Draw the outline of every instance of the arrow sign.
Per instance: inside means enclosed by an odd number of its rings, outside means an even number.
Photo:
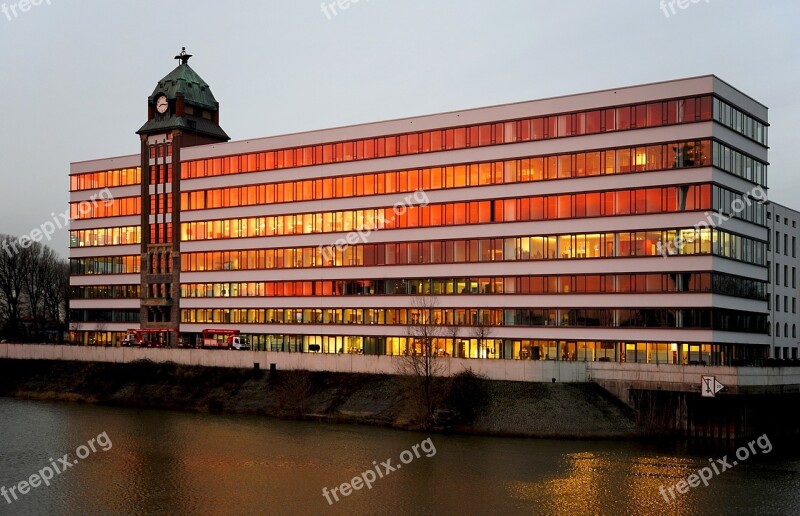
[[[716,397],[716,394],[720,392],[725,389],[725,386],[718,381],[714,376],[703,376],[701,379],[701,393],[702,397]]]
[[[715,378],[714,381],[714,393],[715,395],[725,389],[725,386],[722,384]]]

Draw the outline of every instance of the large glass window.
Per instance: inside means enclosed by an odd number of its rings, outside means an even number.
[[[181,229],[182,241],[188,241],[324,233],[371,229],[399,229],[423,227],[565,219],[588,217],[707,210],[711,209],[711,185],[707,184],[605,192],[557,195],[516,199],[504,199],[407,207],[396,211],[391,208],[301,214],[183,223]],[[684,206],[670,200],[680,197],[688,200]]]
[[[722,100],[718,98],[713,98],[713,119],[718,122],[735,131],[765,146],[768,146],[768,125],[736,108]],[[712,109],[709,99],[704,98],[701,102],[704,117]]]
[[[77,191],[134,185],[141,183],[141,166],[121,169],[100,171],[73,175],[70,178],[70,191]]]
[[[704,273],[664,274],[578,275],[554,276],[517,276],[493,278],[466,278],[382,279],[260,282],[226,283],[195,283],[182,285],[182,297],[263,297],[267,291],[270,296],[295,297],[393,295],[415,295],[422,294],[453,295],[466,293],[492,295],[501,294],[574,294],[603,292],[614,293],[709,292],[761,300],[766,300],[766,282],[718,273]],[[575,238],[580,258],[591,245],[591,238]],[[481,261],[497,261],[486,242],[481,241],[479,255],[488,258]],[[90,287],[91,292],[110,292],[113,287]]]
[[[707,255],[711,254],[761,266],[766,264],[766,243],[718,230],[708,228],[692,229],[658,231],[523,237],[468,241],[456,240],[430,242],[431,248],[439,245],[441,250],[435,253],[425,252],[411,260],[408,244],[364,244],[347,246],[343,249],[336,246],[324,247],[236,251],[226,252],[227,259],[223,261],[223,252],[196,253],[182,253],[182,271],[273,269],[305,267],[337,267],[375,265],[405,265],[415,263],[455,263],[493,261],[628,257],[637,256]],[[499,251],[512,245],[516,249],[512,255]],[[492,249],[491,253],[478,253],[479,248]],[[303,260],[295,260],[294,253],[299,253]],[[370,257],[371,263],[365,263],[365,256]]]
[[[361,140],[318,145],[309,147],[266,151],[242,156],[233,156],[186,162],[182,164],[182,178],[187,179],[244,172],[251,172],[368,159],[437,151],[571,136],[577,134],[614,131],[657,126],[673,123],[690,123],[700,120],[711,120],[711,111],[702,107],[711,105],[711,96],[679,100],[676,105],[677,116],[663,119],[663,103],[659,102],[594,111],[558,114],[522,120],[508,121],[447,129],[439,129],[427,132],[396,135]],[[444,145],[434,144],[444,133]],[[376,153],[366,149],[377,149]]]

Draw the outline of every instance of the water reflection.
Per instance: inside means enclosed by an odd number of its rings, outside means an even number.
[[[658,488],[672,485],[728,451],[705,450],[695,453],[660,449],[634,443],[531,440],[432,435],[437,452],[435,457],[419,459],[375,483],[372,490],[357,491],[330,507],[322,496],[322,487],[332,488],[349,481],[377,462],[391,458],[396,465],[400,453],[429,436],[370,427],[325,425],[244,417],[216,416],[34,402],[0,399],[0,485],[10,486],[41,469],[50,457],[59,457],[104,431],[114,443],[111,451],[94,454],[55,480],[51,487],[36,489],[10,506],[0,499],[0,514],[451,514],[690,514],[709,513],[800,514],[800,495],[796,488],[800,476],[800,461],[796,452],[790,454],[776,445],[771,456],[751,460],[711,480],[710,486],[696,488],[667,505]]]
[[[600,452],[565,453],[561,458],[558,473],[548,478],[536,479],[526,482],[519,481],[509,484],[509,496],[522,500],[538,514],[626,514],[649,513],[659,509],[657,500],[651,495],[658,492],[658,482],[671,468],[669,463],[674,461],[645,457],[631,459],[618,453]]]

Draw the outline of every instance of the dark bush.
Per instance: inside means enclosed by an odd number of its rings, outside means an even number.
[[[300,418],[304,416],[309,409],[311,398],[315,392],[314,377],[312,373],[300,370],[302,371],[282,371],[275,380],[275,394],[278,398],[280,407],[284,417]]]
[[[489,401],[489,394],[486,380],[469,369],[456,375],[451,379],[448,394],[445,400],[445,406],[450,410],[454,412],[454,416],[457,421],[461,423],[472,423],[480,411]]]

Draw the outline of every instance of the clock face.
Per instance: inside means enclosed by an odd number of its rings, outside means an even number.
[[[168,107],[168,102],[166,97],[162,95],[157,99],[156,104],[156,108],[158,112],[158,113],[163,114],[167,111]]]

